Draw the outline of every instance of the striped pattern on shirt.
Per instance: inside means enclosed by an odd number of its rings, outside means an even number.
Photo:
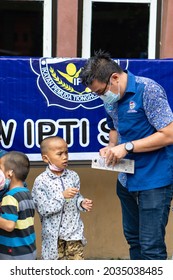
[[[36,245],[35,243],[36,239],[34,227],[34,218],[35,210],[34,205],[29,189],[25,187],[16,187],[6,193],[2,200],[1,211],[1,217],[7,220],[15,221],[15,227],[12,232],[8,232],[0,228],[0,259],[27,259],[29,260],[36,259]]]

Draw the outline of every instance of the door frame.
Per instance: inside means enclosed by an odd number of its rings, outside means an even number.
[[[43,57],[52,57],[52,0],[44,0],[43,9]]]

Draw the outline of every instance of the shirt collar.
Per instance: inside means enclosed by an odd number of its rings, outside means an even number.
[[[125,92],[135,93],[136,88],[135,85],[135,75],[134,75],[129,71],[124,71],[127,72],[127,76],[128,74],[127,79],[127,86]]]
[[[66,176],[67,172],[67,171],[65,168],[60,176],[59,176],[55,174],[50,170],[48,166],[46,167],[46,171],[49,177],[53,179],[56,179],[58,177]]]

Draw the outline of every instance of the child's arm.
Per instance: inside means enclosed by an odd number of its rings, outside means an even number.
[[[91,211],[92,210],[92,206],[93,204],[92,200],[90,200],[86,198],[81,202],[81,206],[87,211]]]
[[[80,189],[80,179],[77,173],[76,172],[75,185],[76,189],[78,189],[77,197],[78,195],[77,201],[77,205],[80,211],[91,211],[92,207],[92,200],[85,198],[81,195],[79,191]]]
[[[11,232],[14,230],[15,226],[15,222],[10,220],[7,220],[1,217],[0,218],[0,228],[6,231]]]
[[[8,232],[12,232],[15,228],[17,219],[18,219],[18,202],[13,196],[9,195],[5,195],[5,198],[4,196],[1,203],[1,207],[0,224],[0,228]]]

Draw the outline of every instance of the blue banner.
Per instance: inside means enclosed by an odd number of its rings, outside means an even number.
[[[108,128],[106,124],[105,113],[102,101],[87,88],[81,84],[80,77],[80,72],[86,60],[79,58],[42,58],[0,57],[0,109],[3,129],[2,134],[1,147],[7,150],[18,150],[27,154],[32,161],[41,160],[40,151],[40,143],[45,137],[53,135],[58,135],[62,137],[67,141],[69,149],[70,160],[88,160],[92,159],[102,146],[108,145]],[[162,85],[166,91],[171,108],[173,109],[173,60],[125,60],[116,60],[122,68],[128,70],[137,75],[148,77],[153,79]]]

